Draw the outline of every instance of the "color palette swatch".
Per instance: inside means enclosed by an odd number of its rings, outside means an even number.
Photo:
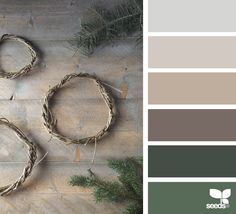
[[[149,146],[149,177],[236,177],[236,172],[234,164],[231,164],[236,162],[236,146]]]
[[[236,37],[181,37],[177,37],[149,37],[149,67],[152,68],[236,68],[236,62],[235,58],[236,54]]]
[[[236,32],[236,27],[233,22],[236,18],[235,8],[236,6],[236,2],[233,0],[222,1],[222,0],[171,0],[160,1],[162,0],[149,0],[148,10],[148,14],[149,22],[148,24],[149,32]]]
[[[149,141],[236,141],[236,109],[225,109],[227,110],[219,109],[157,109],[153,109],[148,112],[149,130],[148,135]]]
[[[226,214],[231,214],[236,213],[236,205],[233,203],[236,199],[234,192],[236,192],[236,183],[228,183],[224,182],[210,183],[212,182],[200,183],[195,182],[193,183],[165,183],[151,182],[148,187],[149,191],[149,214],[156,214],[160,213],[167,214],[205,214],[214,213],[219,214],[221,213]],[[228,197],[226,202],[229,202],[229,204],[220,205],[220,199],[214,198],[210,196],[210,191],[212,189],[220,191],[219,194],[226,190],[224,196]]]
[[[148,5],[148,29],[147,38],[148,42],[147,53],[147,77],[148,85],[147,118],[148,133],[147,137],[148,163],[149,201],[148,205],[150,214],[162,213],[167,214],[179,213],[184,214],[227,213],[232,214],[236,213],[236,205],[233,200],[236,189],[236,170],[234,166],[236,159],[236,53],[236,27],[233,21],[236,17],[234,10],[236,2],[232,0],[227,1],[213,0],[206,1],[202,0],[168,0],[164,1],[156,0],[149,0]],[[234,177],[235,181],[231,182]]]
[[[166,72],[158,73],[149,73],[148,78],[148,103],[151,104],[236,104],[236,73],[208,73],[206,68],[201,70],[207,71],[202,73],[164,73]]]

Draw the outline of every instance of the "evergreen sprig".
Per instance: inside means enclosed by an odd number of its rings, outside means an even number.
[[[137,40],[137,43],[141,43],[142,39],[142,31],[143,15],[142,0],[123,0],[117,5],[110,9],[108,9],[100,4],[100,5],[96,4],[92,6],[88,9],[85,17],[81,21],[81,27],[80,32],[76,34],[74,40],[70,41],[72,45],[77,47],[83,55],[88,55],[92,54],[95,48],[103,42],[108,41],[114,38],[131,35],[132,33],[139,32]]]
[[[90,169],[89,172],[90,176],[72,176],[70,179],[69,184],[73,186],[88,187],[94,187],[93,193],[94,199],[95,197],[96,202],[100,202],[104,201],[121,203],[124,202],[129,202],[128,206],[124,212],[124,214],[143,214],[143,165],[141,159],[131,158],[127,158],[123,160],[113,160],[115,159],[108,160],[108,165],[111,169],[115,170],[118,174],[118,181],[105,181],[96,176]]]
[[[127,195],[126,190],[120,183],[116,182],[107,182],[103,181],[105,182],[100,182],[100,183],[96,185],[94,190],[93,195],[96,200],[96,202],[108,201],[109,202],[124,202]]]

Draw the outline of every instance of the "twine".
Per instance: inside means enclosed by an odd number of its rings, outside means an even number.
[[[89,143],[95,143],[95,147],[96,146],[96,142],[99,140],[109,132],[112,124],[114,123],[116,114],[115,105],[113,99],[103,85],[103,83],[95,76],[91,75],[87,73],[81,73],[77,74],[73,73],[75,74],[70,74],[65,76],[61,81],[60,83],[56,85],[47,92],[44,102],[43,107],[43,114],[44,124],[47,129],[51,135],[63,141],[68,144],[81,144],[86,145]],[[96,135],[88,137],[81,139],[72,139],[63,135],[58,132],[56,125],[57,125],[57,121],[54,117],[50,108],[50,103],[52,98],[56,92],[60,89],[68,82],[72,79],[74,79],[75,78],[86,78],[94,81],[94,82],[98,87],[100,93],[102,97],[108,108],[109,113],[107,122],[103,129],[96,134]],[[94,156],[95,158],[95,153]]]
[[[28,41],[21,37],[13,35],[5,34],[1,37],[0,42],[0,44],[5,41],[9,40],[10,41],[16,41],[22,43],[27,47],[29,51],[31,56],[31,60],[30,64],[27,65],[23,67],[23,68],[16,72],[9,72],[2,70],[0,72],[0,78],[13,79],[17,78],[18,77],[23,76],[27,74],[31,71],[33,67],[36,63],[37,58],[37,54],[35,50],[32,45]]]
[[[0,118],[0,124],[3,125],[7,126],[9,128],[14,131],[21,141],[27,146],[28,150],[28,158],[29,158],[27,163],[23,170],[22,175],[12,184],[2,187],[0,187],[0,195],[3,196],[10,193],[15,190],[24,183],[27,178],[28,177],[29,177],[34,167],[35,162],[37,158],[37,153],[36,146],[30,141],[28,139],[20,129],[16,127],[13,123],[9,122],[6,118]]]

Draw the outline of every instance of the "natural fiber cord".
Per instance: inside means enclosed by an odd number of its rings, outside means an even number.
[[[56,85],[47,92],[46,97],[44,101],[43,108],[43,117],[45,122],[44,123],[45,126],[48,130],[51,135],[69,144],[71,143],[78,144],[82,144],[95,143],[105,135],[105,134],[109,132],[110,128],[113,123],[115,119],[116,110],[115,109],[115,105],[113,99],[103,85],[103,83],[95,76],[91,75],[87,73],[81,73],[77,74],[71,74],[67,75],[62,79],[60,83]],[[61,135],[63,134],[58,133],[56,126],[57,121],[54,117],[51,110],[50,109],[50,102],[55,93],[60,89],[68,82],[74,78],[85,78],[93,80],[98,87],[101,95],[107,106],[109,111],[109,115],[108,118],[107,123],[103,129],[95,135],[93,136],[81,139],[72,139],[68,137]]]
[[[13,79],[17,78],[18,77],[23,76],[29,73],[32,69],[36,62],[37,58],[37,54],[32,45],[27,41],[25,39],[18,36],[6,34],[5,34],[1,37],[0,42],[1,45],[4,41],[10,40],[8,41],[16,41],[22,43],[27,47],[29,51],[31,56],[31,60],[30,64],[27,65],[23,67],[23,68],[16,72],[9,72],[1,70],[0,73],[0,78]]]
[[[30,141],[28,139],[20,129],[16,127],[13,123],[11,123],[5,118],[0,118],[0,125],[4,125],[14,131],[19,138],[28,148],[28,156],[29,158],[27,163],[23,171],[21,176],[12,184],[2,187],[0,187],[0,195],[3,196],[10,193],[15,190],[20,186],[23,184],[27,177],[29,177],[33,169],[35,162],[37,158],[37,153],[36,146]]]

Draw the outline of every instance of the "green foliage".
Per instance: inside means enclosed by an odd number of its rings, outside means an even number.
[[[126,193],[126,191],[120,183],[116,182],[101,182],[100,184],[95,187],[93,194],[97,202],[105,201],[112,202],[121,202],[125,201]]]
[[[133,203],[129,205],[125,211],[124,214],[142,214],[143,213],[143,209],[142,205],[135,203]]]
[[[95,186],[95,180],[93,178],[86,176],[79,176],[76,175],[72,176],[70,181],[69,182],[70,185],[74,186],[89,187]]]
[[[124,202],[128,202],[129,204],[123,214],[141,214],[143,211],[143,166],[142,159],[131,158],[127,158],[123,160],[113,160],[115,159],[108,160],[108,165],[111,169],[115,170],[118,174],[118,181],[104,181],[99,178],[89,169],[90,176],[72,176],[69,182],[69,184],[73,186],[90,187],[94,188],[93,195],[96,201],[100,202],[104,201],[121,203]]]
[[[142,0],[123,0],[117,5],[110,9],[108,9],[104,6],[96,4],[92,6],[88,9],[85,17],[81,21],[81,28],[80,32],[75,35],[75,39],[71,43],[72,45],[77,47],[83,55],[88,55],[92,54],[95,48],[103,42],[111,40],[114,38],[126,36],[130,35],[136,32],[142,32],[143,13],[142,4]],[[139,33],[137,43],[141,43],[142,39],[142,33]]]
[[[143,183],[142,166],[136,159],[132,158],[128,158],[125,160],[108,160],[108,166],[113,169],[118,173],[121,175],[118,177],[120,181],[126,188],[128,190],[132,193],[133,193],[133,196],[131,197],[142,197],[142,189]]]

